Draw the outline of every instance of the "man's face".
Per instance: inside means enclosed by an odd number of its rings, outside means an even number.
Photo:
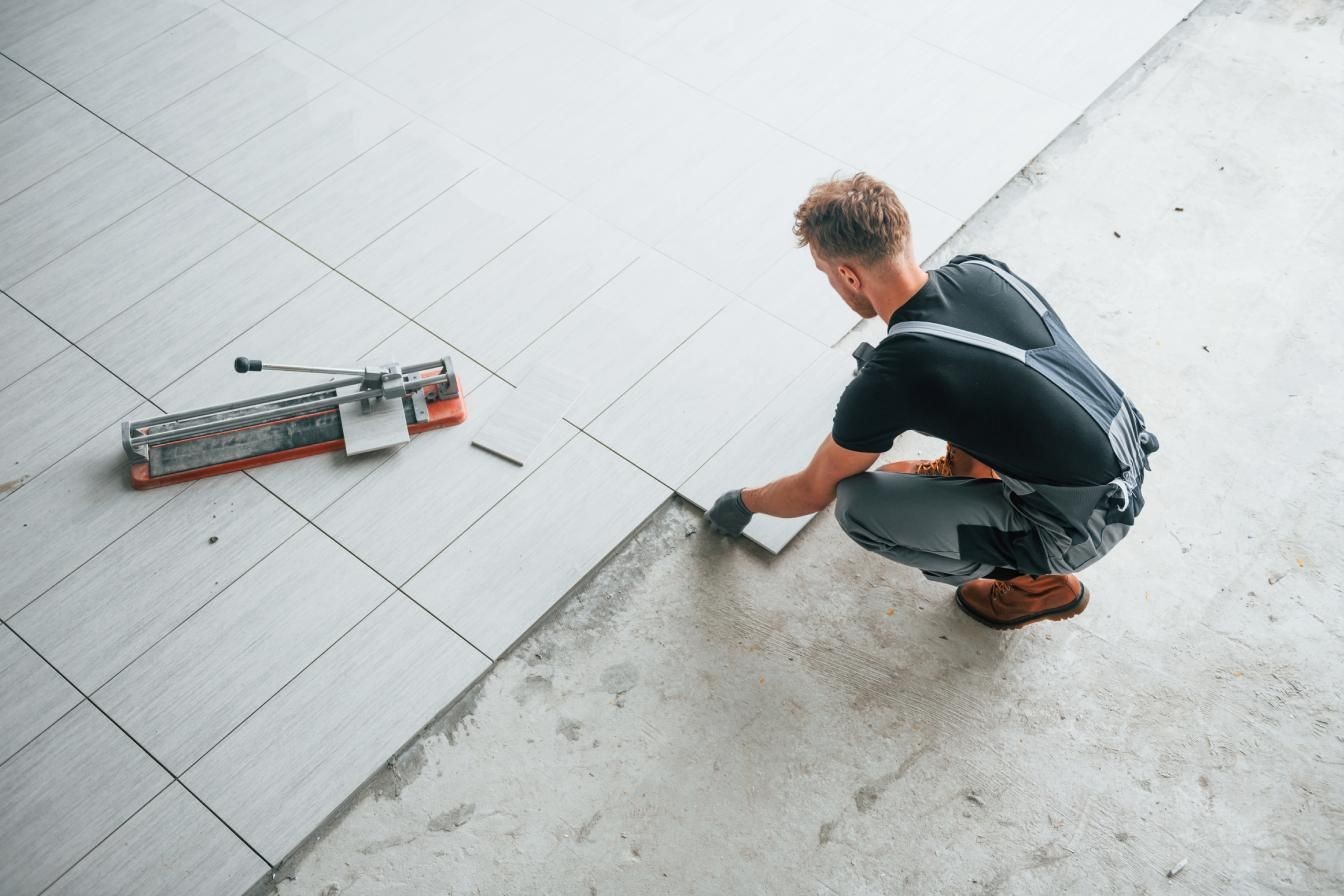
[[[829,283],[834,290],[851,309],[862,318],[871,318],[877,316],[877,311],[863,291],[863,284],[857,269],[843,262],[833,262],[822,257],[809,247],[817,269],[825,274]]]

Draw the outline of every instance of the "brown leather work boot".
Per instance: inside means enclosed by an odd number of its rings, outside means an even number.
[[[962,450],[948,443],[946,452],[942,457],[930,460],[906,460],[893,462],[879,467],[879,471],[931,476],[983,478],[999,478],[994,470]]]
[[[987,626],[998,629],[1015,629],[1044,619],[1059,620],[1070,618],[1083,612],[1089,601],[1089,592],[1076,576],[1070,575],[1045,575],[1037,577],[1022,575],[1006,581],[979,579],[962,585],[956,589],[957,605],[970,617]]]

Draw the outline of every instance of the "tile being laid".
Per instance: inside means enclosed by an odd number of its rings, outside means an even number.
[[[155,402],[169,412],[187,410],[325,382],[330,377],[314,374],[264,372],[239,375],[233,368],[234,358],[241,355],[264,361],[323,366],[345,366],[403,326],[406,318],[335,272],[330,272],[203,360],[156,395]]]
[[[53,89],[6,58],[0,57],[0,122],[5,120],[53,94]],[[0,32],[9,33],[4,25],[0,22]]]
[[[0,767],[0,867],[5,868],[5,896],[36,896],[171,782],[171,776],[86,700]]]
[[[415,316],[555,212],[563,203],[560,197],[519,174],[500,165],[488,165],[476,170],[341,265],[342,272],[407,315]]]
[[[589,423],[722,308],[734,300],[730,293],[661,255],[652,252],[629,266],[502,368],[499,374],[513,383],[525,379],[538,364],[548,363],[569,371],[587,384],[583,394],[565,416],[581,428]]]
[[[0,617],[8,618],[171,499],[182,488],[175,485],[141,493],[130,486],[126,458],[119,445],[120,422],[102,431],[32,481],[3,499],[3,511],[0,515],[0,569],[5,569],[6,585],[0,592]],[[152,406],[144,403],[126,416],[149,416],[156,412]]]
[[[498,658],[662,504],[670,495],[669,489],[581,432],[405,585],[405,592],[490,656]],[[582,523],[575,525],[576,508],[582,514]]]
[[[287,41],[278,42],[127,129],[128,133],[161,156],[191,174],[198,171],[345,80],[345,75],[324,61]]]
[[[290,36],[291,40],[351,74],[358,72],[386,53],[412,37],[432,23],[454,11],[454,4],[438,0],[406,0],[392,5],[378,0],[346,0],[296,30]]]
[[[6,334],[5,349],[0,355],[0,389],[4,388],[63,351],[69,344],[51,328],[7,296],[0,295],[0,333]]]
[[[485,157],[476,150],[432,124],[417,120],[384,140],[270,216],[266,223],[332,266],[339,266],[346,260],[481,165]]]
[[[91,699],[173,773],[178,776],[343,635],[393,591],[392,586],[317,529],[309,524],[254,566],[92,695]]]
[[[301,528],[305,520],[246,476],[237,474],[196,481],[8,620],[11,627],[47,658],[84,692],[91,694]]]
[[[472,445],[524,467],[532,453],[550,432],[561,423],[561,418],[585,389],[585,383],[564,367],[548,363],[539,363],[532,368],[528,375],[477,432],[472,441]]]
[[[10,480],[4,484],[11,490],[59,461],[93,435],[129,412],[142,402],[142,398],[76,348],[71,346],[0,391],[0,406],[7,410],[0,422],[0,474]],[[63,384],[59,399],[53,393],[52,384]]]
[[[677,488],[820,355],[824,346],[745,302],[735,300],[664,360],[586,428],[587,432],[667,485]]]
[[[144,119],[232,68],[279,39],[278,35],[226,4],[217,4],[148,41],[133,51],[70,85],[65,91],[68,95],[115,126],[124,129]]]
[[[346,80],[195,173],[200,181],[260,219],[266,217],[408,123],[411,113],[355,81]]]
[[[558,211],[416,317],[418,321],[491,369],[498,370],[607,283],[644,251],[638,243],[572,203]],[[515,301],[525,302],[522,313]]]
[[[82,700],[82,695],[37,653],[6,627],[0,627],[0,742],[0,763],[3,763]]]
[[[269,872],[269,867],[181,784],[174,782],[81,860],[44,893],[48,896],[85,896],[94,892],[133,893],[137,896],[180,896],[184,893],[241,893]]]
[[[389,458],[392,451],[349,457],[340,452],[330,452],[252,469],[248,474],[304,516],[313,518]],[[491,377],[488,372],[417,324],[409,322],[358,360],[360,364],[384,364],[395,361],[404,365],[431,361],[447,355],[451,358],[459,386],[464,395],[469,418],[477,412],[471,397],[474,390]],[[430,431],[414,438],[435,438],[435,431]]]
[[[0,287],[14,294],[9,287],[182,180],[181,174],[125,136],[117,136],[0,205],[0,243],[7,247],[0,259]]]
[[[330,272],[327,267],[263,225],[255,225],[80,340],[80,346],[143,394],[152,395],[184,375],[219,348],[260,321]]]
[[[525,468],[471,447],[470,441],[512,389],[506,384],[493,378],[472,392],[468,420],[457,426],[428,432],[413,439],[316,517],[315,523],[344,546],[396,584],[406,581],[569,440],[577,432],[566,422],[555,428],[535,451],[534,462]],[[395,528],[395,538],[387,537],[388,526]]]
[[[395,593],[199,762],[183,777],[183,782],[271,863],[276,865],[425,724],[463,692],[489,666],[486,658],[406,597]]]
[[[52,94],[0,123],[0,203],[14,195],[115,136],[118,132],[62,95]]]
[[[831,349],[824,353],[678,488],[678,493],[703,509],[708,509],[721,494],[732,489],[763,485],[775,479],[804,469],[830,430],[835,407],[841,393],[852,378],[855,362],[847,352]],[[743,534],[773,553],[779,553],[813,516],[780,518],[756,514]]]
[[[248,216],[192,180],[184,179],[11,287],[10,294],[62,334],[76,342],[255,224]]]

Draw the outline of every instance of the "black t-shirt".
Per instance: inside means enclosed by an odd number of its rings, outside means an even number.
[[[1120,472],[1107,436],[1070,396],[1025,364],[996,352],[938,337],[919,334],[902,334],[884,339],[840,398],[834,419],[832,437],[841,447],[860,452],[885,452],[901,432],[916,431],[950,442],[1002,473],[1029,482],[1056,485],[1099,485],[1114,479]],[[1011,286],[991,271],[964,261],[974,258],[1008,269],[1002,262],[980,255],[954,257],[946,266],[930,271],[928,283],[894,314],[888,325],[906,321],[934,322],[988,336],[1026,350],[1051,344],[1049,332],[1037,313]]]

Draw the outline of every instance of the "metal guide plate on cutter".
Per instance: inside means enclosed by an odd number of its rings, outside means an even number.
[[[410,439],[403,398],[394,399],[379,399],[371,401],[366,414],[360,402],[349,402],[339,405],[341,422],[347,457],[408,443]],[[344,395],[359,391],[358,385],[338,389],[338,394]]]

